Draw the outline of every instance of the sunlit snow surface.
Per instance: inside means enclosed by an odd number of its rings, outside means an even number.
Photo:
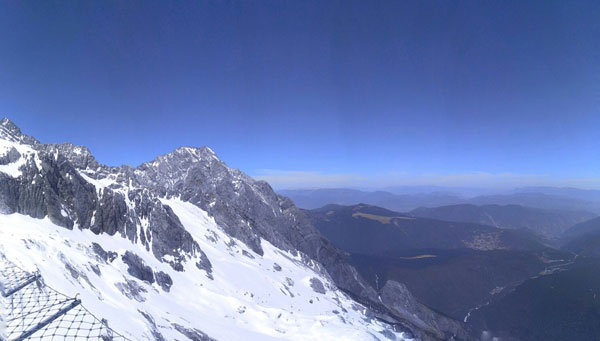
[[[17,214],[0,215],[0,250],[9,260],[30,271],[38,269],[48,285],[70,296],[79,294],[83,305],[95,315],[107,319],[110,327],[128,337],[137,340],[153,339],[152,324],[139,313],[144,312],[152,317],[158,331],[168,340],[186,340],[185,336],[174,328],[174,324],[197,329],[218,340],[258,340],[281,339],[306,340],[383,340],[393,336],[386,332],[387,337],[382,334],[386,326],[365,316],[363,307],[355,303],[338,290],[324,277],[302,263],[298,258],[280,250],[263,240],[264,255],[260,256],[225,234],[205,212],[192,204],[175,199],[162,199],[163,203],[170,206],[212,262],[212,280],[192,262],[186,262],[184,272],[176,272],[166,263],[162,263],[143,247],[118,236],[95,235],[88,230],[70,230],[54,225],[47,219],[40,220]],[[166,292],[157,285],[138,280],[127,273],[127,266],[120,258],[127,251],[134,252],[156,271],[164,271],[174,280],[170,292]],[[133,281],[146,290],[137,300],[122,293],[116,284]],[[105,262],[98,258],[91,246],[92,241],[98,243],[107,251],[115,251],[120,255],[112,262]],[[322,281],[326,289],[325,295],[315,292],[309,284],[312,277]],[[91,268],[97,264],[102,275],[98,275]],[[73,277],[68,267],[75,269],[80,275]],[[403,340],[402,334],[396,333],[397,340]]]

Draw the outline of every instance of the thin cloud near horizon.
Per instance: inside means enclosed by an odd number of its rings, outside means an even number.
[[[476,172],[441,174],[443,173],[430,173],[414,174],[403,172],[369,175],[350,173],[326,173],[317,171],[260,169],[251,174],[255,179],[267,181],[270,185],[277,189],[302,189],[351,187],[352,188],[380,188],[398,186],[431,186],[454,187],[489,188],[505,189],[517,187],[542,186],[571,187],[585,189],[600,189],[600,178],[576,178],[559,177],[543,174],[532,174]]]

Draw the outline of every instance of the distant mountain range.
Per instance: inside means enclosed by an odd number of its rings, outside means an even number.
[[[396,194],[412,194],[435,193],[442,193],[449,194],[461,197],[473,197],[478,195],[482,195],[494,193],[498,193],[497,190],[483,188],[461,187],[438,186],[432,185],[418,185],[410,186],[404,185],[406,186],[392,186],[376,189]]]
[[[597,218],[592,219],[576,224],[568,229],[564,232],[563,237],[570,239],[570,238],[574,238],[584,236],[593,233],[600,233],[600,217],[595,217]]]
[[[600,202],[584,200],[566,196],[542,193],[528,193],[524,192],[522,193],[491,195],[480,196],[468,199],[463,203],[469,203],[479,205],[488,205],[492,204],[503,205],[519,205],[536,208],[558,210],[586,211],[596,214],[600,214]]]
[[[459,204],[430,208],[422,207],[411,211],[410,214],[414,216],[460,222],[468,222],[489,225],[501,228],[516,229],[526,229],[548,238],[557,238],[567,229],[576,224],[586,221],[595,217],[595,214],[583,211],[573,211],[544,209],[527,207],[519,205],[486,205],[478,206],[470,204]]]
[[[492,250],[542,249],[545,247],[532,236],[520,231],[501,229],[486,225],[464,222],[451,222],[433,219],[414,217],[371,205],[360,204],[352,206],[330,205],[307,212],[316,228],[336,246],[350,252],[365,254],[372,254],[393,253],[423,249],[441,249],[450,250],[459,249]]]
[[[317,189],[281,190],[279,193],[292,199],[298,207],[306,209],[315,209],[328,204],[351,205],[362,203],[383,207],[397,212],[407,212],[420,207],[434,207],[461,204],[484,205],[518,205],[536,208],[555,210],[589,212],[597,215],[600,214],[600,199],[596,201],[596,191],[590,191],[571,189],[536,187],[519,189],[512,193],[490,194],[467,197],[451,192],[436,191],[430,192],[398,194],[385,191],[364,191],[352,189]]]
[[[563,235],[563,247],[564,249],[581,255],[595,257],[600,257],[600,216],[582,223],[577,224],[566,231]]]
[[[515,193],[540,193],[550,195],[561,196],[578,199],[586,201],[600,202],[600,190],[591,190],[581,189],[569,187],[524,187],[515,189]]]
[[[464,199],[454,194],[440,193],[435,192],[429,193],[395,194],[390,192],[382,191],[369,192],[352,189],[316,189],[312,190],[285,190],[279,191],[279,193],[292,199],[298,207],[306,209],[313,209],[322,207],[328,204],[349,205],[364,203],[385,208],[396,211],[402,212],[406,212],[421,206],[431,207],[454,204],[464,201]]]

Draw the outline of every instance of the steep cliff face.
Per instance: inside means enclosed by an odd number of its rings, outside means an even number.
[[[377,293],[360,279],[355,270],[343,261],[343,255],[328,242],[313,226],[302,211],[295,207],[290,200],[275,193],[268,183],[254,180],[238,170],[227,167],[209,147],[198,148],[182,147],[169,154],[157,157],[154,161],[142,164],[133,171],[133,181],[161,196],[174,197],[192,203],[209,213],[225,231],[230,236],[243,242],[258,254],[262,254],[261,240],[265,240],[286,251],[298,252],[308,259],[316,260],[323,266],[341,288],[354,292],[373,300],[377,299]]]
[[[87,148],[70,144],[43,144],[24,134],[10,120],[0,120],[0,212],[6,214],[17,213],[40,219],[46,217],[54,224],[69,229],[89,230],[97,235],[119,236],[143,247],[162,263],[168,264],[173,271],[182,272],[191,263],[209,278],[213,277],[213,263],[170,205],[164,200],[177,200],[192,204],[207,214],[226,235],[231,245],[241,242],[259,257],[265,255],[264,242],[298,257],[325,278],[330,278],[336,286],[374,307],[381,317],[413,329],[413,334],[428,338],[443,338],[455,334],[466,337],[459,324],[445,321],[442,327],[436,320],[440,318],[434,314],[415,322],[409,313],[399,317],[396,301],[381,301],[378,292],[364,282],[353,268],[344,261],[344,255],[330,244],[313,226],[302,211],[295,207],[289,199],[276,194],[266,182],[254,180],[238,170],[229,168],[207,147],[198,148],[182,147],[135,168],[129,166],[111,167],[98,163]],[[136,259],[130,255],[127,260]]]
[[[156,195],[149,190],[133,185],[132,178],[128,176],[128,167],[116,168],[99,165],[86,148],[69,144],[57,145],[45,145],[28,136],[23,135],[13,123],[5,119],[0,122],[3,129],[0,132],[6,155],[20,155],[18,159],[4,166],[10,172],[0,172],[0,209],[5,214],[18,213],[41,219],[47,216],[54,224],[71,229],[76,225],[80,229],[88,229],[97,234],[119,235],[135,243],[141,243],[159,259],[165,260],[176,270],[181,269],[181,262],[189,257],[210,274],[211,269],[209,261],[181,224],[170,208],[162,204]]]

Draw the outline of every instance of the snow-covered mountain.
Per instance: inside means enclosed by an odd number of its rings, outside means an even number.
[[[183,147],[136,167],[110,167],[98,163],[87,148],[70,144],[43,144],[24,134],[9,120],[1,119],[0,127],[0,253],[9,260],[29,270],[38,269],[48,285],[68,295],[80,294],[82,302],[95,315],[104,317],[113,329],[132,339],[183,340],[354,339],[445,339],[453,336],[468,337],[458,322],[439,315],[416,302],[403,285],[391,281],[378,292],[363,281],[354,268],[344,261],[344,254],[332,246],[312,225],[303,212],[288,199],[276,194],[266,182],[254,180],[238,170],[229,168],[208,148]]]

